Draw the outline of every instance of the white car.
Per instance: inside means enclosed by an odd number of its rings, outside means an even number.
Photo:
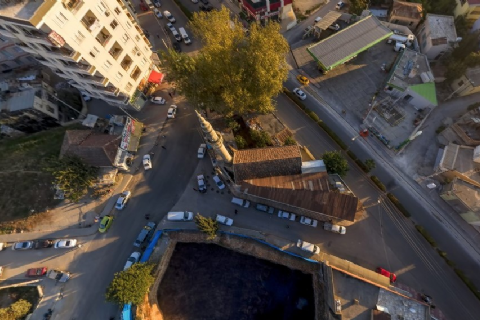
[[[161,7],[161,2],[158,0],[153,0],[154,6],[157,7]]]
[[[176,30],[172,23],[168,22],[170,23],[167,23],[167,26],[171,32],[176,31]]]
[[[320,22],[322,18],[320,17],[316,17],[314,21],[316,22],[314,23],[316,23]]]
[[[293,91],[297,97],[301,99],[301,100],[305,100],[307,96],[306,95],[301,89],[297,88],[296,87]]]
[[[25,250],[32,249],[34,245],[34,242],[32,241],[24,241],[22,242],[17,242],[12,245],[12,250]]]
[[[337,31],[341,29],[340,25],[337,23],[335,23],[333,24],[328,27],[329,29]]]
[[[124,271],[130,268],[133,264],[138,262],[140,259],[141,253],[139,252],[133,252],[127,260],[127,261],[124,267]]]
[[[158,17],[156,18],[161,18],[159,19],[163,18],[163,15],[162,14],[158,9],[154,8],[154,14]]]
[[[233,224],[233,219],[226,217],[222,215],[217,214],[216,217],[216,221],[221,224],[227,225],[228,226],[232,226]]]
[[[153,103],[163,105],[166,103],[166,100],[163,98],[159,96],[157,97],[152,97],[150,101]]]
[[[207,190],[206,184],[203,175],[198,175],[197,177],[197,181],[200,193],[205,193]]]
[[[75,239],[64,239],[60,240],[57,240],[54,245],[54,248],[58,249],[59,248],[74,248],[77,244],[77,240]]]
[[[300,238],[297,242],[297,247],[305,251],[307,251],[311,253],[316,254],[320,253],[320,248],[318,247],[317,246],[305,241],[302,241]]]
[[[197,157],[201,159],[202,157],[203,159],[206,153],[206,144],[201,144],[199,147],[197,154]]]
[[[177,106],[175,105],[171,105],[171,106],[168,110],[167,114],[167,118],[175,118],[177,110]]]
[[[281,218],[291,220],[289,221],[294,221],[296,217],[296,215],[292,213],[290,213],[283,211],[280,210],[278,213],[278,217]]]
[[[300,219],[300,223],[306,225],[313,227],[317,227],[318,223],[318,221],[304,216],[301,216]]]
[[[339,1],[336,6],[335,9],[338,10],[342,9],[345,5],[346,4],[342,1]]]
[[[172,23],[175,23],[176,21],[176,20],[173,16],[169,11],[164,11],[164,13],[163,13],[166,18]]]
[[[151,158],[149,154],[147,154],[143,156],[143,164],[144,168],[146,171],[152,169],[152,167]]]
[[[119,197],[117,200],[115,207],[116,209],[121,210],[125,207],[128,201],[131,196],[131,192],[129,191],[124,191]]]
[[[221,190],[225,188],[225,184],[221,180],[218,175],[214,175],[213,178],[214,181],[218,188]]]

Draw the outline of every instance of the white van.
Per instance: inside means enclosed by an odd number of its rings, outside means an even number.
[[[303,250],[311,253],[316,254],[320,253],[320,248],[315,245],[305,241],[302,241],[300,238],[297,242],[297,247]]]
[[[193,220],[193,213],[191,212],[184,211],[182,212],[169,212],[167,216],[167,220],[172,221],[189,221]]]
[[[179,31],[186,45],[191,44],[191,40],[190,40],[188,35],[183,27],[181,27],[180,26]]]
[[[248,208],[250,206],[250,202],[247,200],[237,198],[233,197],[231,201],[231,203],[238,205],[242,207]]]

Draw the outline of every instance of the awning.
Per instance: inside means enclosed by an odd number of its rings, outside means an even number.
[[[154,70],[153,69],[149,77],[148,81],[151,83],[156,83],[158,84],[162,82],[164,77],[164,74],[161,73]]]

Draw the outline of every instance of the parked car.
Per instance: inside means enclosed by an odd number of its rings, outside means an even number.
[[[233,221],[232,219],[222,215],[217,214],[216,217],[216,221],[221,224],[229,226],[231,226],[233,225]]]
[[[301,216],[300,219],[300,223],[306,225],[313,227],[317,227],[318,223],[318,221],[304,216]]]
[[[156,16],[156,17],[161,19],[162,17],[163,19],[163,16],[161,12],[156,8],[154,8],[154,13]]]
[[[12,250],[25,250],[32,249],[34,245],[34,242],[32,241],[24,241],[22,242],[17,242],[12,245]]]
[[[177,106],[175,105],[171,105],[171,106],[168,110],[167,114],[167,118],[175,118],[177,111]]]
[[[342,9],[345,5],[346,4],[342,1],[339,1],[336,6],[335,9],[338,10]]]
[[[170,22],[166,24],[167,27],[171,32],[176,31],[176,30],[172,23],[171,24]]]
[[[182,38],[180,34],[175,30],[172,30],[172,34],[177,42],[182,42]]]
[[[149,222],[141,231],[134,243],[133,245],[136,247],[141,247],[144,242],[149,238],[154,231],[156,226],[157,225],[153,222]]]
[[[118,210],[122,210],[127,204],[131,196],[131,192],[129,191],[124,191],[119,197],[117,200],[115,207]]]
[[[176,21],[176,20],[173,16],[169,11],[164,11],[164,13],[163,13],[166,19],[170,21],[171,23],[175,23]]]
[[[257,210],[265,212],[272,214],[273,214],[275,209],[272,207],[265,205],[261,204],[257,204],[256,207]]]
[[[395,283],[396,281],[396,277],[395,273],[390,272],[380,267],[377,267],[376,272],[384,276],[389,278],[391,283]]]
[[[181,52],[181,50],[182,52],[181,47],[178,43],[174,42],[172,43],[173,49],[177,52]]]
[[[37,240],[39,241],[35,241],[34,245],[34,249],[36,249],[49,248],[53,246],[53,240]]]
[[[143,164],[144,168],[146,171],[152,169],[152,167],[151,158],[149,154],[145,154],[143,157]]]
[[[346,228],[343,226],[335,225],[327,222],[325,223],[324,224],[324,230],[325,230],[340,234],[345,234],[346,232]]]
[[[225,187],[225,185],[218,175],[214,175],[213,178],[214,181],[217,186],[220,190],[223,190]]]
[[[209,12],[213,10],[213,7],[210,5],[203,5],[203,4],[199,6],[199,8],[200,10],[205,12]]]
[[[206,144],[201,144],[198,149],[197,156],[199,158],[204,158],[207,149]]]
[[[2,250],[6,249],[7,245],[8,244],[4,242],[0,242],[0,251],[4,251]]]
[[[130,268],[133,264],[138,262],[140,259],[141,253],[139,252],[133,252],[127,260],[127,261],[124,267],[124,271]]]
[[[209,1],[207,0],[199,0],[205,5],[209,5]]]
[[[337,23],[333,23],[335,24],[330,25],[328,28],[335,31],[339,31],[341,28],[339,24]]]
[[[172,221],[192,221],[193,219],[193,212],[183,211],[181,212],[168,212],[167,216],[167,220]]]
[[[301,99],[301,100],[305,100],[307,96],[306,95],[301,89],[297,88],[296,87],[293,91],[297,97]]]
[[[70,275],[71,275],[69,272],[57,270],[51,270],[47,273],[47,277],[51,279],[55,280],[62,283],[66,282],[70,279]]]
[[[318,17],[315,18],[315,23],[316,23],[320,22],[322,18],[318,16]]]
[[[105,215],[100,222],[99,231],[101,233],[105,233],[110,227],[113,222],[113,217],[109,215]]]
[[[60,239],[62,240],[57,240],[54,245],[54,248],[58,249],[59,248],[66,248],[64,249],[73,248],[77,245],[77,240],[75,239]]]
[[[161,2],[158,0],[153,0],[153,2],[154,6],[158,8],[159,7],[161,7]]]
[[[311,253],[316,254],[320,253],[320,248],[317,246],[308,242],[307,242],[300,239],[297,242],[297,247],[303,250]]]
[[[48,267],[42,267],[38,268],[32,268],[28,269],[25,275],[27,277],[41,277],[46,275],[48,269],[46,268]]]
[[[206,193],[207,189],[204,177],[203,175],[198,175],[197,177],[197,181],[200,193]]]
[[[153,103],[163,105],[166,103],[166,100],[163,98],[159,96],[157,97],[153,97],[149,100]]]
[[[309,83],[309,79],[306,77],[302,75],[299,75],[296,77],[299,82],[303,85],[308,85]]]
[[[192,3],[196,4],[200,1],[196,0],[190,0],[192,1]]]
[[[292,213],[287,212],[280,210],[278,213],[278,217],[281,218],[286,219],[291,221],[295,221],[296,215]]]
[[[242,207],[248,208],[250,205],[250,201],[234,197],[233,197],[231,201],[231,203],[238,205]]]

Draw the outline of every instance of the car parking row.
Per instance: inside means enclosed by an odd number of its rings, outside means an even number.
[[[57,239],[59,240],[51,239],[46,239],[44,240],[40,240],[32,241],[32,240],[16,242],[11,245],[11,249],[15,251],[19,251],[35,249],[44,249],[49,248],[62,249],[66,249],[73,248],[77,246],[77,239]],[[3,243],[2,248],[8,247],[7,245]]]

